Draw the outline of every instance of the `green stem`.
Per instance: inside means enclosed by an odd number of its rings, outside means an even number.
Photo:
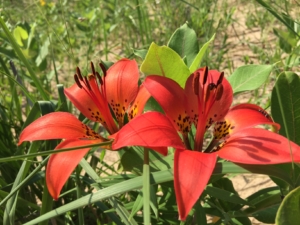
[[[150,225],[151,220],[150,213],[150,176],[149,157],[149,150],[148,148],[144,148],[144,156],[143,175],[143,214],[144,224],[146,225]]]
[[[81,194],[81,187],[80,174],[80,170],[78,166],[76,168],[76,185],[77,199],[81,198],[82,197]],[[83,209],[84,208],[80,207],[78,209],[78,216],[79,224],[85,225],[84,224],[84,218]]]

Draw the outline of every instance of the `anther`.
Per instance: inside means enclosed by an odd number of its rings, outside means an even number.
[[[96,74],[95,74],[101,85],[103,85],[103,81],[99,73],[97,71]]]
[[[90,85],[87,77],[84,77],[85,83],[88,89],[91,90],[92,90],[91,86]]]
[[[76,67],[76,72],[80,80],[83,81],[83,76],[82,75],[79,67]]]
[[[93,62],[90,62],[90,65],[92,70],[92,74],[95,75],[95,70]]]
[[[221,99],[223,92],[223,85],[221,84],[222,85],[218,85],[216,91],[216,101],[219,101]]]
[[[206,66],[204,70],[203,84],[204,86],[206,84],[208,76],[208,67]]]
[[[223,80],[224,76],[224,72],[221,72],[221,73],[217,82],[217,86],[221,84]]]
[[[216,88],[216,85],[214,83],[210,83],[208,86],[208,90],[211,91],[215,88]]]
[[[74,79],[77,85],[81,90],[83,87],[80,82],[78,77],[80,76],[76,74],[74,74]]]
[[[208,101],[210,97],[212,88],[211,90],[210,88],[211,84],[210,83],[207,91],[206,90],[205,102],[209,102]]]
[[[103,73],[104,78],[106,75],[106,69],[103,63],[99,63],[99,67],[100,66]]]
[[[193,90],[195,95],[199,95],[199,84],[200,74],[199,72],[195,72],[194,75],[193,82],[192,87],[193,85]]]

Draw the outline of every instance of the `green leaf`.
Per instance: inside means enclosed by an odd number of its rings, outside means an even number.
[[[115,213],[106,212],[106,216],[107,215],[118,225],[122,224],[135,225],[137,224],[134,219],[129,219],[130,214],[129,213],[123,206],[116,201],[114,197],[110,197],[109,200],[110,204],[113,205],[115,210],[120,217],[121,218],[123,219],[124,223],[121,223],[120,219],[115,215]],[[80,164],[82,167],[86,172],[93,180],[97,180],[99,177],[97,173],[85,159],[83,158],[80,163]],[[106,205],[104,203],[98,202],[98,207],[103,211],[107,211],[108,209]],[[100,184],[94,184],[93,186],[96,190],[100,190],[101,188]]]
[[[136,213],[143,207],[143,195],[141,191],[140,191],[137,197],[131,210],[130,217],[129,215],[129,220],[131,220]]]
[[[100,190],[94,193],[92,193],[66,204],[32,220],[24,225],[32,225],[37,223],[57,216],[62,214],[76,209],[80,207],[86,206],[99,201],[127,192],[131,190],[138,189],[142,188],[143,182],[142,176],[141,176],[125,181],[121,182],[106,188]],[[277,175],[281,178],[283,175],[277,169],[273,170],[269,166],[247,165],[242,165],[246,167],[242,169],[241,165],[237,165],[230,162],[225,162],[221,163],[217,163],[213,174],[228,173],[236,173],[241,172],[246,173],[250,171],[262,171],[261,174],[273,175]],[[151,185],[158,184],[173,180],[173,174],[172,169],[151,173],[151,177],[150,182]],[[97,173],[93,178],[97,178]],[[259,169],[255,168],[258,167]]]
[[[214,34],[209,41],[204,44],[200,50],[192,63],[189,68],[190,72],[191,73],[192,73],[196,70],[197,70],[201,63],[203,57],[206,52],[207,49],[210,43],[214,40],[215,36],[215,34]]]
[[[137,174],[141,174],[142,168],[143,170],[144,151],[142,148],[138,147],[127,148],[121,159],[121,163],[124,169],[124,170],[134,172]],[[158,153],[154,151],[150,151],[149,154],[149,161],[152,173],[154,171],[156,171],[169,169],[174,166],[173,165],[173,154],[168,154],[168,156],[164,157],[163,157]]]
[[[195,214],[194,212],[196,224],[207,225],[207,221],[205,212],[201,204],[195,204],[194,208],[195,210]]]
[[[156,218],[158,218],[159,214],[158,216],[158,209],[157,198],[156,194],[157,192],[157,188],[153,188],[155,187],[152,185],[150,185],[150,204],[151,208],[154,213]]]
[[[286,171],[283,170],[273,165],[255,165],[241,164],[229,162],[220,162],[216,164],[213,174],[239,173],[248,173],[265,174],[267,175],[276,177],[287,183],[292,186],[293,186],[294,183],[289,176],[286,175]]]
[[[258,212],[253,215],[257,220],[263,223],[270,224],[274,224],[275,222],[275,220],[276,214],[280,205],[281,204],[276,204],[276,205],[266,208]]]
[[[167,77],[172,79],[178,83],[182,87],[184,87],[186,81],[190,74],[190,72],[188,68],[180,57],[175,51],[170,48],[166,46],[159,46],[152,42],[149,49],[145,59],[141,65],[140,70],[146,75],[159,75]]]
[[[16,41],[19,46],[23,46],[23,40],[24,40],[28,39],[28,35],[27,31],[22,28],[23,27],[18,26],[13,30],[13,34]]]
[[[280,74],[276,82],[275,87],[272,92],[271,103],[271,113],[274,120],[281,125],[281,129],[279,131],[280,134],[286,137],[290,140],[300,145],[300,115],[299,117],[300,111],[300,81],[298,75],[294,73],[290,72],[286,72],[281,74]]]
[[[39,51],[39,55],[37,57],[35,62],[37,66],[40,66],[41,64],[48,54],[49,53],[48,50],[50,44],[49,37],[48,40],[47,38],[41,47]]]
[[[134,55],[139,57],[143,59],[143,61],[146,57],[148,50],[146,49],[134,49],[133,52]]]
[[[116,195],[121,194],[134,189],[141,189],[143,182],[143,178],[141,176],[122,182],[101,190],[87,195],[64,205],[51,211],[28,222],[23,225],[33,225],[45,220],[52,218],[80,207],[86,206],[99,201],[112,197]],[[164,182],[169,181],[173,179],[173,175],[170,170],[163,171],[157,172],[152,174],[151,184],[161,183]]]
[[[276,217],[276,225],[287,225],[285,224],[292,225],[297,225],[299,224],[300,206],[300,200],[299,202],[300,196],[300,187],[299,187],[289,193],[284,199],[278,210]]]
[[[253,214],[272,206],[279,204],[281,201],[281,193],[278,187],[268,187],[270,188],[266,188],[262,189],[251,195],[247,198],[248,203],[252,205],[252,206],[245,209],[244,212],[248,214]]]
[[[189,28],[187,24],[186,23],[183,25],[174,32],[169,41],[167,46],[169,47],[179,54],[181,58],[185,58],[186,57],[187,66],[189,67],[191,65],[199,50],[196,33],[193,29]]]
[[[36,75],[33,69],[26,58],[25,57],[22,51],[16,42],[13,36],[8,29],[2,17],[0,17],[0,25],[4,31],[7,37],[12,45],[13,48],[17,54],[21,62],[23,62],[23,63],[27,69],[34,83],[37,88],[37,90],[40,94],[41,96],[44,100],[48,100],[50,99],[48,94],[44,89],[39,79]]]
[[[17,57],[14,51],[14,50],[2,47],[0,47],[0,53],[6,56],[7,58],[12,59],[16,59]]]
[[[210,196],[214,196],[214,197],[228,202],[245,205],[249,205],[249,203],[245,200],[241,198],[236,194],[222,189],[210,186],[207,186],[203,193],[205,194],[203,195],[207,194]]]
[[[235,93],[246,91],[254,90],[258,88],[264,83],[265,83],[268,77],[272,70],[273,66],[274,65],[247,65],[239,67],[235,70],[231,76],[229,76],[228,80],[232,86],[234,94]]]

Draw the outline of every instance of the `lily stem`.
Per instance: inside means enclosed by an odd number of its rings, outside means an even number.
[[[149,225],[151,224],[150,209],[150,176],[149,157],[149,150],[148,148],[144,148],[144,156],[143,175],[143,215],[144,223],[145,225]]]
[[[80,174],[80,170],[78,165],[76,168],[76,178],[77,194],[77,198],[78,200],[81,196],[81,187]],[[83,224],[84,225],[84,219],[83,208],[81,207],[79,208],[78,209],[78,214],[79,220],[79,224]]]

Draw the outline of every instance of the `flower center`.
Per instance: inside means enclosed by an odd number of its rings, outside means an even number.
[[[232,131],[234,129],[234,125],[233,127],[232,124],[225,120],[226,121],[220,121],[216,122],[216,123],[214,127],[214,138],[215,140],[226,139]]]
[[[179,130],[182,134],[187,135],[189,133],[191,125],[191,121],[189,116],[185,113],[183,114],[179,114],[177,118],[173,120],[176,125],[178,126]]]
[[[196,129],[195,142],[195,150],[202,152],[204,135],[207,129],[215,122],[212,118],[208,118],[210,113],[211,109],[215,103],[215,102],[220,100],[223,94],[223,87],[222,83],[225,73],[221,72],[218,78],[217,82],[213,82],[214,77],[209,76],[209,72],[207,67],[206,67],[201,71],[198,70],[194,75],[193,86],[194,93],[198,96],[198,118],[196,126],[197,130]],[[217,117],[217,115],[214,116]]]
[[[109,105],[107,101],[106,92],[105,82],[106,70],[105,66],[101,62],[99,65],[103,73],[103,79],[100,75],[95,69],[94,65],[91,61],[90,67],[91,66],[92,73],[87,76],[82,76],[80,69],[77,66],[76,70],[76,74],[74,75],[74,79],[77,85],[81,89],[83,89],[90,98],[94,104],[95,104],[96,108],[88,108],[88,112],[90,113],[90,117],[96,122],[100,122],[110,132],[108,133],[113,133],[117,131],[117,129],[114,121],[110,111]]]

